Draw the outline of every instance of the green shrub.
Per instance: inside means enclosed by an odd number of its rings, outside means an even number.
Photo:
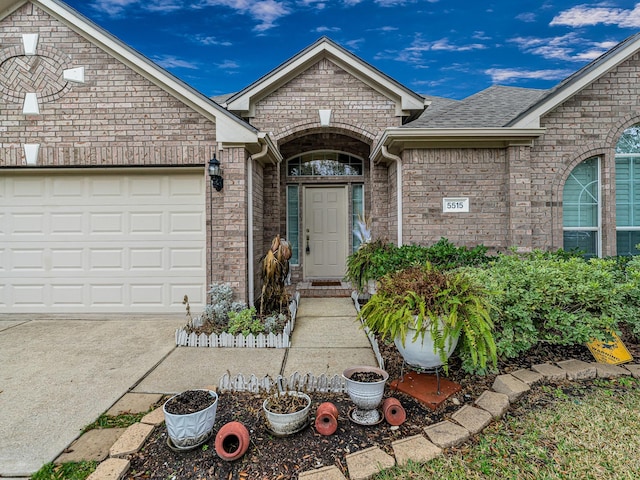
[[[579,345],[594,339],[609,340],[611,329],[615,330],[620,322],[625,322],[631,310],[627,304],[631,296],[638,294],[637,281],[635,287],[625,280],[626,276],[635,275],[635,271],[627,273],[621,270],[615,260],[605,259],[584,260],[575,256],[535,252],[526,256],[510,255],[500,255],[483,268],[465,269],[494,293],[493,304],[497,309],[495,338],[499,357],[515,357],[541,343],[560,345]],[[640,280],[640,268],[637,275]]]
[[[256,311],[255,306],[238,312],[229,311],[229,320],[228,333],[235,335],[240,332],[245,337],[251,334],[258,334],[264,330],[264,326],[258,317],[256,317]]]
[[[430,246],[412,245],[404,245],[399,247],[391,243],[385,243],[379,240],[364,244],[355,252],[347,257],[347,268],[345,280],[351,282],[354,288],[361,292],[369,280],[378,280],[388,274],[416,266],[423,266],[428,263],[440,269],[451,269],[463,266],[480,265],[488,262],[492,257],[487,256],[487,247],[480,245],[472,248],[464,247],[458,247],[445,238],[441,238],[438,242]]]

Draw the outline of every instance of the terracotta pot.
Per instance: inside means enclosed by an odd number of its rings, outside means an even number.
[[[316,412],[315,427],[317,432],[324,436],[332,435],[337,429],[338,409],[332,402],[325,402],[320,404]]]
[[[319,405],[317,409],[317,413],[322,411],[322,413],[326,411],[332,415],[337,419],[339,418],[339,412],[337,407],[331,402],[324,402]]]
[[[406,419],[406,413],[399,400],[393,397],[388,397],[383,403],[382,409],[384,414],[385,419],[390,425],[397,426],[401,425]]]
[[[250,443],[250,437],[247,429],[241,422],[233,421],[224,425],[218,432],[215,439],[215,448],[216,452],[221,459],[227,461],[233,461],[238,459],[246,453]]]

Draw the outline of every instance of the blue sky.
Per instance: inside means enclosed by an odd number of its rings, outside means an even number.
[[[417,93],[462,99],[494,84],[535,88],[549,88],[640,29],[640,3],[619,0],[595,2],[504,0],[156,0],[65,0],[68,4],[123,41],[206,95],[212,96],[239,91],[323,36],[327,36],[364,60]]]

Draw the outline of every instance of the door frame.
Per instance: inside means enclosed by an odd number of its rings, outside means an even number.
[[[308,270],[309,266],[306,260],[306,236],[307,222],[306,213],[307,191],[314,189],[342,189],[345,193],[344,199],[345,217],[345,229],[343,241],[345,248],[345,263],[350,251],[349,229],[350,221],[349,213],[350,209],[349,184],[311,184],[301,185],[302,189],[302,227],[300,241],[301,246],[300,250],[300,254],[302,266],[302,274],[304,280],[315,280],[325,279],[329,280],[338,278],[342,278],[342,274],[334,277],[314,276],[310,276]]]

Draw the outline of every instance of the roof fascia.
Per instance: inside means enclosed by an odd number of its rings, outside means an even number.
[[[323,38],[229,99],[224,105],[230,110],[239,112],[250,117],[254,116],[255,103],[298,75],[324,57],[328,58],[349,73],[380,93],[396,102],[396,115],[403,116],[414,110],[423,110],[430,102],[380,72],[362,60],[326,38]]]
[[[546,114],[614,68],[637,52],[640,47],[640,35],[636,34],[636,38],[630,37],[628,41],[624,41],[568,78],[555,89],[509,123],[507,127],[528,128],[539,128],[541,118]]]
[[[398,155],[404,150],[411,149],[442,148],[505,148],[511,146],[532,146],[535,139],[543,135],[546,129],[542,128],[474,128],[460,129],[438,128],[427,129],[423,128],[394,128],[386,129],[381,139],[374,149],[370,157],[377,163],[384,160],[383,147],[391,154]]]
[[[0,21],[8,16],[20,7],[25,4],[29,0],[0,0]]]
[[[70,7],[56,0],[31,0],[32,3],[38,6],[48,13],[66,24],[77,33],[122,62],[142,76],[204,116],[215,122],[216,126],[216,140],[220,142],[253,143],[258,143],[258,130],[226,110],[202,94],[157,65]],[[20,0],[19,5],[27,2]]]

